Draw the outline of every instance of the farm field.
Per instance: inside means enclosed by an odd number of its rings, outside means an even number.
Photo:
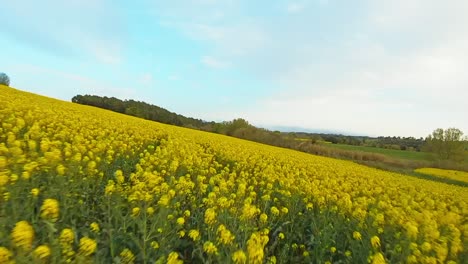
[[[428,175],[440,177],[445,179],[449,179],[458,181],[468,183],[468,172],[459,171],[453,170],[449,170],[434,168],[420,168],[415,170],[415,172]]]
[[[91,107],[69,103],[0,86],[0,263],[269,263],[466,263],[468,238],[468,189],[371,168],[348,161],[327,158],[209,133],[161,124]]]
[[[389,149],[373,147],[362,146],[358,146],[342,144],[321,144],[328,147],[341,149],[355,151],[360,151],[374,153],[382,154],[390,157],[409,160],[421,161],[429,159],[429,154],[425,152],[410,151],[400,150]]]

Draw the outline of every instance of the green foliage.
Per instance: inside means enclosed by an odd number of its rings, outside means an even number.
[[[163,123],[179,126],[202,129],[211,123],[196,119],[187,117],[169,111],[163,108],[143,102],[132,100],[123,100],[113,97],[102,97],[94,95],[78,95],[72,98],[72,102],[87,105],[103,108],[116,112]]]
[[[454,128],[443,129],[438,127],[432,134],[427,137],[425,143],[424,147],[427,151],[431,152],[435,155],[437,159],[443,160],[464,161],[466,154],[465,149],[467,142],[463,138],[463,133],[460,129]]]
[[[7,74],[0,72],[0,84],[3,85],[9,86],[10,84],[10,79]]]
[[[302,133],[301,136],[310,137],[310,135],[320,136],[324,140],[331,143],[336,144],[342,144],[356,146],[374,147],[388,149],[401,150],[405,150],[420,151],[423,144],[424,144],[424,138],[404,137],[395,137],[397,136],[389,137],[379,137],[353,136],[338,135],[326,134],[308,134]]]
[[[341,144],[328,144],[325,146],[347,150],[355,151],[359,151],[366,152],[382,154],[390,157],[397,158],[412,160],[428,160],[428,153],[424,152],[412,151],[396,149],[365,146],[360,146]]]

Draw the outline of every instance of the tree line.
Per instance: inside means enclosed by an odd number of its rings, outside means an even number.
[[[327,142],[334,144],[343,144],[384,148],[412,151],[424,151],[433,153],[434,159],[441,161],[449,160],[456,162],[468,161],[467,154],[468,149],[467,144],[468,140],[463,137],[463,132],[454,128],[445,130],[437,129],[426,138],[402,137],[379,137],[353,136],[298,132],[288,132],[272,131],[254,126],[244,119],[238,118],[231,121],[217,122],[203,120],[184,116],[144,102],[132,100],[123,100],[113,97],[104,97],[93,95],[77,95],[72,98],[72,102],[106,109],[120,113],[158,122],[173,125],[226,135],[275,146],[293,149],[314,154],[357,160],[379,161],[393,163],[398,161],[389,161],[376,154],[351,151],[335,150],[326,147],[320,143]]]
[[[304,133],[298,133],[296,134],[304,138],[309,138],[316,141],[321,140],[335,144],[342,144],[359,146],[374,147],[380,148],[400,150],[421,151],[423,146],[425,143],[425,139],[421,137],[422,138],[406,137],[395,137],[397,136],[389,137],[390,136],[384,137],[354,136],[335,134],[326,134]]]

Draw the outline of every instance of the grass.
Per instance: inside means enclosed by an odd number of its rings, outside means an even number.
[[[421,152],[397,150],[369,147],[340,144],[334,144],[322,142],[319,144],[310,145],[303,151],[313,154],[326,156],[343,159],[351,160],[360,164],[379,169],[398,173],[413,177],[456,185],[464,187],[468,187],[468,183],[455,179],[442,178],[432,175],[423,174],[415,171],[415,169],[423,167],[433,167],[449,169],[456,169],[462,171],[468,171],[468,162],[454,163],[450,161],[438,161],[431,159],[430,153]]]
[[[423,160],[428,160],[430,155],[428,153],[424,152],[409,151],[389,149],[373,147],[362,146],[358,146],[342,144],[323,144],[324,146],[346,150],[354,151],[358,151],[374,153],[382,154],[390,157],[402,159],[422,161]]]

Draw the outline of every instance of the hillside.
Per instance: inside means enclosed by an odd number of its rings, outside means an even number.
[[[77,95],[72,98],[72,102],[80,104],[93,106],[153,121],[227,135],[270,145],[297,150],[313,154],[355,161],[359,163],[385,170],[414,175],[413,170],[422,167],[434,167],[468,171],[468,154],[463,162],[439,161],[430,153],[420,151],[425,143],[424,138],[402,137],[381,137],[353,136],[330,134],[323,134],[300,132],[290,132],[270,131],[266,129],[255,127],[242,118],[221,122],[210,122],[181,115],[169,111],[158,106],[139,101],[129,100],[123,100],[113,97],[104,97],[93,95]],[[455,180],[448,183],[461,184]]]
[[[206,132],[163,124],[88,106],[69,103],[0,86],[0,237],[0,262],[14,260],[18,263],[46,262],[101,263],[266,263],[405,263],[467,262],[468,255],[465,247],[468,243],[468,188],[425,180],[375,169],[347,161],[324,157]]]

